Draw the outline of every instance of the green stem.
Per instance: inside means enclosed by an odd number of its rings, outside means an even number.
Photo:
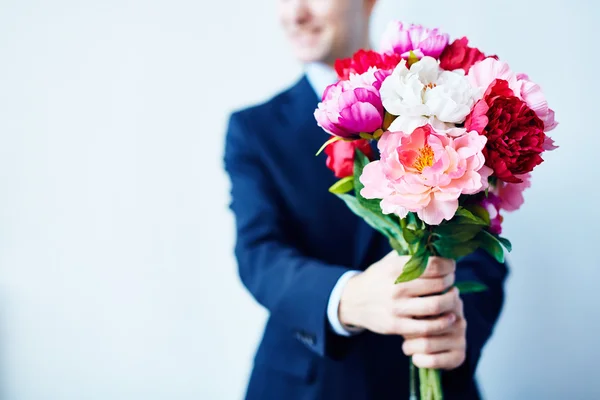
[[[427,369],[421,368],[418,369],[419,374],[420,390],[420,399],[423,400],[429,400],[427,392],[428,392],[428,373]]]
[[[432,379],[431,385],[433,390],[433,399],[436,400],[441,400],[443,399],[443,395],[441,383],[441,374],[439,370],[433,369],[432,369],[430,373],[430,375]]]
[[[421,383],[420,388],[420,400],[443,400],[443,393],[441,385],[441,380],[440,371],[435,369],[419,369],[419,374]]]

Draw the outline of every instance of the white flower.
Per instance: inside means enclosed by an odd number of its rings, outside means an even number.
[[[394,131],[412,132],[415,128],[428,123],[435,126],[442,131],[453,128],[455,124],[462,123],[470,112],[476,100],[477,90],[473,88],[462,70],[454,71],[442,71],[439,66],[438,61],[431,57],[424,57],[419,61],[415,63],[408,69],[404,60],[396,67],[392,74],[383,81],[380,92],[384,107],[391,114],[399,116],[389,128]]]
[[[462,123],[473,107],[477,97],[478,91],[471,86],[462,69],[455,71],[443,71],[438,78],[435,87],[425,91],[424,96],[424,101],[430,110],[430,114],[435,116],[442,121],[450,123]]]
[[[400,115],[392,122],[388,129],[389,131],[411,133],[417,128],[428,124],[440,132],[450,132],[454,129],[456,129],[453,124],[447,124],[432,116],[428,117],[422,116],[415,116],[417,117]]]
[[[429,110],[423,101],[423,93],[427,85],[433,84],[439,75],[439,66],[436,60],[430,57],[424,57],[422,60],[412,65],[410,71],[406,66],[406,61],[402,60],[399,65],[395,68],[392,74],[383,81],[380,91],[384,107],[390,114],[416,117],[424,115],[428,115]]]

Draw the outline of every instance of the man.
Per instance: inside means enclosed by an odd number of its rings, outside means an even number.
[[[368,48],[369,19],[376,0],[279,0],[280,19],[297,57],[305,66],[306,73],[297,84],[263,104],[235,113],[231,117],[226,141],[225,164],[232,186],[232,209],[236,217],[237,235],[236,252],[241,280],[259,303],[268,309],[270,316],[258,351],[246,395],[247,400],[375,399],[380,400],[409,398],[409,355],[419,367],[441,368],[445,399],[475,399],[479,396],[474,380],[474,372],[483,346],[490,336],[501,309],[506,268],[480,251],[461,260],[456,265],[451,259],[431,258],[423,277],[407,283],[393,284],[408,259],[392,252],[386,240],[349,211],[344,203],[327,191],[336,178],[325,166],[324,155],[315,158],[314,153],[328,137],[315,123],[313,112],[325,87],[336,81],[332,67],[335,59],[349,57],[360,48]],[[486,292],[459,297],[456,289],[448,290],[455,281],[480,281],[489,288]]]

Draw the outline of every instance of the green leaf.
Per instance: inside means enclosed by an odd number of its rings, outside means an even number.
[[[404,238],[408,244],[414,244],[418,242],[422,239],[424,235],[424,231],[416,231],[412,230],[407,227],[406,227],[402,229],[402,233]]]
[[[419,61],[419,59],[413,51],[412,50],[409,52],[409,56],[407,60],[407,67],[409,67],[413,64]]]
[[[403,237],[396,222],[389,216],[382,214],[381,210],[375,211],[365,207],[361,204],[356,197],[348,194],[336,194],[339,198],[343,200],[353,213],[360,217],[369,225],[381,233],[389,239],[395,239],[395,246],[404,250],[402,254],[408,254],[408,246]]]
[[[447,223],[439,226],[434,229],[434,233],[441,237],[445,240],[455,242],[464,242],[468,241],[472,239],[483,229],[483,225],[472,224],[464,225],[453,223]]]
[[[407,248],[401,243],[399,241],[392,237],[390,237],[389,240],[390,246],[395,250],[401,255],[406,255],[408,252]]]
[[[478,217],[482,220],[486,222],[486,225],[490,225],[490,219],[488,211],[483,207],[479,205],[475,204],[474,205],[470,205],[466,207],[464,207],[474,215]]]
[[[355,182],[354,183],[355,189],[357,194],[360,194],[360,191],[364,186],[359,179],[362,174],[364,168],[370,161],[366,155],[361,151],[357,148],[355,149],[354,160],[353,173]]]
[[[342,194],[346,193],[350,191],[354,188],[354,178],[353,176],[350,176],[343,178],[334,183],[329,189],[329,192],[336,194]]]
[[[407,282],[420,277],[425,270],[428,262],[429,256],[424,246],[420,246],[416,254],[412,255],[408,262],[406,263],[400,276],[396,279],[395,283]]]
[[[482,248],[484,249],[500,263],[504,263],[504,251],[499,240],[493,235],[485,230],[483,230],[478,234],[477,238],[479,241]]]
[[[324,143],[319,149],[315,155],[316,156],[318,156],[328,145],[337,141],[342,140],[342,138],[337,136],[334,136]]]
[[[455,216],[463,217],[474,222],[484,225],[489,225],[489,223],[484,219],[474,214],[469,210],[463,207],[459,207],[456,213],[455,212]],[[488,216],[488,221],[489,221],[489,217]]]
[[[482,227],[486,227],[490,225],[485,222],[485,221],[478,218],[474,220],[475,219],[472,219],[460,216],[455,216],[450,220],[453,224],[460,225],[478,225]]]
[[[407,226],[412,227],[417,230],[425,230],[427,226],[424,222],[420,220],[417,214],[412,212],[409,212],[405,218]]]
[[[511,252],[512,250],[512,246],[511,242],[507,239],[503,237],[497,236],[499,235],[494,235],[499,242],[506,248],[508,252]]]
[[[476,250],[480,245],[478,240],[474,239],[469,241],[463,242],[457,242],[449,240],[443,238],[433,242],[433,246],[440,256],[447,258],[453,259],[455,260],[470,254]]]
[[[459,282],[454,285],[456,286],[461,294],[464,293],[464,294],[469,293],[473,293],[485,291],[488,289],[487,286],[479,282],[473,281],[466,281],[462,282]]]
[[[367,156],[358,149],[355,149],[355,153],[353,173],[354,179],[354,187],[355,195],[359,203],[364,207],[377,214],[382,214],[380,203],[382,199],[367,199],[362,196],[360,192],[364,187],[359,178],[362,174],[364,167],[371,162],[370,161]],[[399,229],[397,234],[400,234]]]

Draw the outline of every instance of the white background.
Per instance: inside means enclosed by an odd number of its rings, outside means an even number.
[[[232,110],[264,99],[293,82],[301,71],[287,48],[276,21],[275,0],[67,1],[0,0],[0,398],[10,400],[241,399],[265,315],[239,283],[233,256],[233,220],[228,208],[228,180],[221,167],[226,118]],[[508,217],[504,228],[514,245],[506,306],[494,337],[485,350],[478,373],[487,399],[600,399],[597,361],[600,357],[599,245],[598,135],[598,4],[590,0],[416,1],[381,0],[373,22],[373,35],[379,35],[390,18],[442,27],[454,37],[468,35],[472,44],[500,57],[541,84],[561,123],[553,135],[560,146],[536,172],[524,209]]]

